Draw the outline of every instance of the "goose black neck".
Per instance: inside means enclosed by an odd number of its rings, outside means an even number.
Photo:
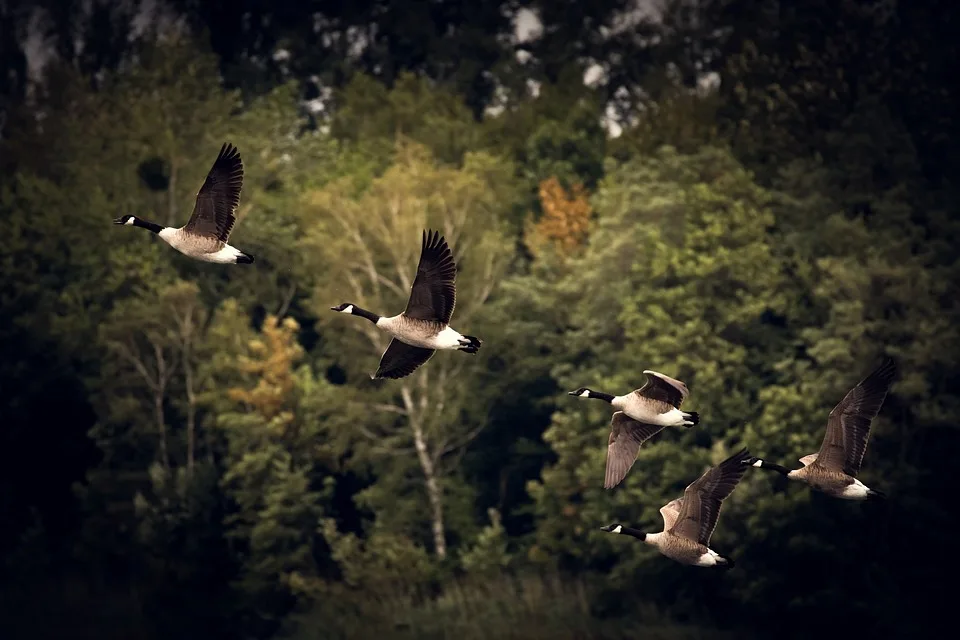
[[[146,229],[154,233],[159,233],[163,228],[162,226],[155,223],[137,218],[133,218],[133,226],[134,226]]]
[[[638,539],[644,541],[648,534],[641,530],[628,527],[622,527],[620,534],[628,535]]]
[[[367,310],[361,308],[354,305],[353,309],[351,313],[354,315],[365,318],[375,324],[377,323],[381,316]]]
[[[768,462],[764,460],[759,460],[760,465],[758,468],[775,472],[780,474],[784,476],[787,476],[791,470],[783,466]]]
[[[614,395],[596,391],[591,390],[588,399],[596,399],[611,403],[615,397]]]

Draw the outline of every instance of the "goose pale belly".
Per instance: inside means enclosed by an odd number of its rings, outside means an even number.
[[[456,349],[463,346],[463,336],[458,332],[450,327],[434,321],[413,319],[401,315],[386,318],[382,317],[375,323],[387,333],[398,340],[412,346],[437,350],[443,350]]]
[[[647,534],[646,542],[657,548],[661,554],[677,562],[687,565],[708,567],[718,565],[719,554],[706,546],[694,541],[665,532],[653,534]]]
[[[824,468],[815,463],[800,469],[792,471],[787,476],[805,482],[812,488],[838,498],[852,500],[862,500],[867,498],[869,490],[861,481],[840,471]]]
[[[625,413],[630,417],[643,423],[665,426],[682,426],[684,422],[684,415],[682,411],[668,405],[669,410],[662,412],[657,410],[663,408],[664,403],[649,402],[633,393],[615,397],[611,404]]]
[[[231,245],[222,243],[217,239],[193,236],[183,233],[180,229],[164,228],[157,234],[172,247],[185,255],[199,260],[213,263],[224,264],[236,263],[238,257],[244,254]]]

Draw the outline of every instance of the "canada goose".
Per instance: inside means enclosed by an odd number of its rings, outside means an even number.
[[[602,531],[633,536],[655,547],[664,555],[683,564],[706,567],[717,566],[732,568],[735,563],[731,558],[721,556],[709,547],[710,539],[718,521],[723,501],[732,493],[746,471],[745,462],[751,458],[747,449],[742,449],[702,475],[685,489],[683,496],[668,503],[659,510],[665,524],[663,531],[658,533],[648,533],[616,523],[601,527]]]
[[[128,214],[114,220],[114,224],[138,226],[153,232],[175,249],[188,256],[202,261],[225,264],[245,264],[254,262],[254,256],[242,252],[227,243],[236,220],[235,212],[239,202],[243,178],[243,166],[239,152],[231,143],[224,143],[197,196],[194,210],[186,225],[180,228],[164,227]]]
[[[862,500],[886,497],[883,493],[869,488],[856,478],[862,464],[870,433],[871,422],[877,415],[896,373],[896,365],[892,359],[886,358],[882,364],[853,388],[829,414],[824,438],[819,452],[799,458],[803,468],[791,470],[755,457],[743,462],[748,465],[777,472],[789,478],[806,483],[812,488],[837,498],[852,500]]]
[[[435,351],[455,349],[471,354],[476,354],[482,343],[478,337],[462,335],[449,326],[456,300],[455,280],[457,268],[445,239],[437,232],[424,230],[420,258],[417,272],[406,308],[400,315],[383,317],[351,303],[343,303],[330,310],[359,316],[372,322],[393,338],[382,355],[377,372],[371,378],[376,379],[383,378],[398,379],[409,375],[431,358]]]
[[[699,415],[695,412],[683,412],[678,408],[689,393],[687,386],[682,382],[653,370],[643,370],[648,379],[642,387],[622,396],[616,396],[582,387],[574,391],[569,391],[568,395],[605,401],[635,420],[648,424],[663,426],[682,426],[691,427],[699,423]]]
[[[697,412],[683,412],[678,409],[689,392],[684,383],[652,370],[644,370],[647,380],[642,387],[624,396],[617,396],[582,388],[567,393],[572,396],[604,400],[620,410],[614,413],[611,420],[611,431],[608,442],[604,488],[612,488],[619,484],[632,467],[642,444],[668,426],[681,426],[692,427],[700,421]]]

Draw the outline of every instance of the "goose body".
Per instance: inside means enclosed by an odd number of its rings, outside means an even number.
[[[611,430],[608,442],[604,488],[612,488],[620,483],[632,467],[642,444],[668,426],[683,426],[689,428],[699,423],[699,415],[695,412],[680,411],[680,405],[689,393],[684,383],[652,370],[644,370],[647,380],[641,388],[622,396],[615,396],[582,387],[567,394],[576,397],[604,400],[617,409],[611,419]]]
[[[459,349],[464,346],[464,341],[468,339],[453,328],[434,321],[411,318],[403,314],[390,317],[381,317],[375,322],[376,326],[392,336],[410,345],[434,350]]]
[[[700,421],[697,412],[685,412],[680,410],[680,406],[689,394],[687,386],[682,382],[653,370],[644,370],[647,380],[642,387],[624,395],[616,396],[584,387],[568,393],[573,396],[603,400],[635,420],[648,424],[663,426],[679,426],[692,427]]]
[[[476,336],[465,336],[449,326],[456,300],[455,280],[456,266],[451,252],[444,238],[438,232],[424,231],[418,268],[406,309],[399,315],[384,317],[351,303],[342,303],[331,310],[362,317],[372,322],[392,338],[381,358],[378,370],[371,378],[399,379],[408,376],[430,359],[437,350],[457,350],[472,354],[477,353],[482,343]]]
[[[791,469],[757,458],[752,458],[744,463],[751,466],[776,472],[790,479],[802,482],[816,490],[836,498],[857,501],[884,497],[883,493],[870,488],[857,478],[867,446],[872,420],[877,416],[896,373],[895,363],[889,358],[853,388],[829,414],[825,434],[819,452],[800,458],[802,468]]]
[[[125,215],[114,220],[115,224],[141,227],[152,231],[176,250],[194,259],[219,264],[242,264],[254,262],[254,258],[227,243],[236,221],[236,211],[239,201],[243,178],[243,166],[239,151],[232,145],[225,142],[196,197],[195,207],[189,221],[182,227],[165,227],[132,215]]]
[[[616,523],[600,528],[606,532],[630,535],[656,548],[661,554],[682,564],[693,566],[733,568],[734,561],[710,548],[710,540],[718,522],[723,502],[734,490],[746,471],[746,462],[752,460],[748,450],[742,449],[702,475],[685,489],[684,495],[663,506],[660,511],[664,524],[663,532],[648,533]]]

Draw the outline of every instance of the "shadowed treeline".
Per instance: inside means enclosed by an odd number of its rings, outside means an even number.
[[[0,3],[0,369],[0,636],[16,638],[731,638],[800,637],[813,625],[844,634],[914,635],[933,631],[946,610],[957,513],[951,482],[960,444],[960,271],[957,259],[958,85],[947,76],[957,47],[951,3],[669,1],[656,18],[638,16],[630,2],[238,3],[201,2],[37,3]],[[727,502],[710,546],[738,563],[728,573],[678,566],[636,540],[599,531],[611,521],[658,532],[661,508],[703,472],[740,448],[788,468],[819,447],[828,413],[886,354],[900,371],[874,425],[860,477],[890,499],[865,505],[832,499],[751,469]],[[345,300],[387,314],[403,310],[425,228],[440,229],[457,258],[457,330],[484,339],[478,356],[441,352],[407,379],[371,381],[387,339],[370,324],[329,311]],[[221,144],[230,141],[243,155],[244,183],[231,242],[258,257],[253,265],[212,265],[189,260],[150,234],[110,224],[124,213],[181,226]],[[700,413],[695,429],[667,429],[645,444],[623,483],[603,490],[610,407],[565,395],[582,385],[620,394],[642,385],[644,368],[661,371],[690,385],[683,409]],[[27,53],[45,56],[40,74],[28,77]],[[534,36],[515,37],[518,15]],[[583,83],[595,64],[601,80]]]

